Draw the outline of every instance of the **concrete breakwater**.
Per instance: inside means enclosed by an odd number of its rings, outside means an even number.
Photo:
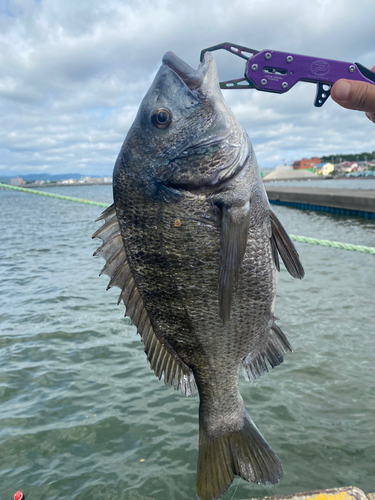
[[[344,215],[354,215],[368,218],[375,219],[375,190],[349,189],[314,188],[304,187],[267,186],[265,186],[270,203],[274,204],[290,206],[297,208],[311,210],[320,211]]]

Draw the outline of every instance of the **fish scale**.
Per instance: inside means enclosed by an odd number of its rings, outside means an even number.
[[[208,52],[198,70],[194,70],[172,53],[167,53],[153,83],[141,104],[138,114],[124,142],[114,169],[114,205],[102,214],[105,223],[94,235],[104,242],[97,252],[107,260],[102,272],[110,277],[109,287],[118,286],[121,290],[119,301],[125,302],[126,311],[141,336],[150,366],[157,377],[187,395],[199,394],[199,443],[197,493],[199,500],[218,499],[237,475],[248,481],[277,483],[283,475],[280,460],[259,432],[244,407],[238,388],[239,371],[243,368],[246,379],[253,380],[283,362],[283,355],[292,348],[276,322],[273,314],[280,255],[291,276],[303,278],[303,269],[293,244],[269,205],[249,138],[237,121],[222,97],[212,56]]]

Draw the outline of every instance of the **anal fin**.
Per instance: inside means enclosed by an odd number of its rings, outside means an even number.
[[[284,354],[287,352],[292,352],[292,348],[287,338],[278,325],[274,322],[271,328],[265,349],[261,352],[251,353],[242,361],[244,376],[248,381],[257,379],[264,373],[269,371],[266,361],[273,368],[279,365],[283,362]]]

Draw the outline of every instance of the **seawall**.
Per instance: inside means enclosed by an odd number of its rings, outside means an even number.
[[[284,205],[302,209],[320,211],[344,215],[354,215],[368,218],[375,219],[375,190],[318,188],[301,187],[273,186],[264,185],[271,204]]]

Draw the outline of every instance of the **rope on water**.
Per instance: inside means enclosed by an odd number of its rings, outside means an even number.
[[[42,196],[74,202],[79,203],[106,208],[109,206],[108,204],[89,200],[66,196],[48,192],[31,189],[0,183],[0,188],[12,189],[15,190],[31,194]]]
[[[364,253],[375,254],[375,247],[370,247],[350,244],[332,241],[293,235],[289,235],[292,240],[298,242],[340,249]],[[106,208],[110,205],[104,203],[67,196],[31,189],[0,183],[0,188],[11,189],[31,194],[53,198],[100,207]]]
[[[370,247],[350,244],[333,241],[327,240],[322,240],[314,238],[293,235],[289,234],[291,240],[299,242],[304,243],[323,246],[352,251],[357,251],[362,253],[366,253],[375,254],[375,247]]]

